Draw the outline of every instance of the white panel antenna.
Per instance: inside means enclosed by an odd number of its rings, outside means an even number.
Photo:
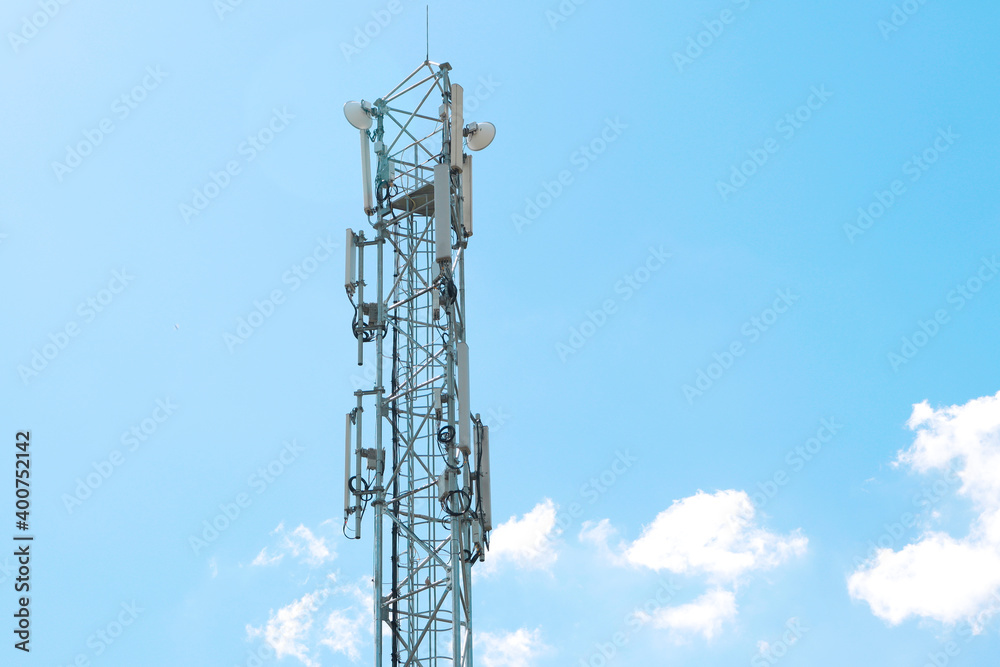
[[[461,176],[461,182],[463,202],[462,209],[463,210],[462,221],[463,226],[466,236],[473,236],[473,186],[472,155],[463,155],[463,161],[464,166]]]
[[[470,397],[469,376],[469,348],[466,342],[462,341],[457,344],[457,376],[459,400],[459,449],[467,455],[471,453],[471,412],[469,406]]]
[[[351,440],[352,434],[352,418],[351,413],[346,414],[345,445],[344,489],[345,524],[352,508],[350,497],[350,483],[352,444]]]
[[[356,253],[355,239],[353,230],[349,228],[346,231],[346,236],[345,249],[346,253],[345,262],[345,287],[352,294],[354,290],[354,283],[357,282],[355,257]]]
[[[450,157],[451,165],[453,171],[462,171],[463,139],[464,126],[463,123],[463,90],[461,86],[457,84],[452,84],[451,89],[451,144],[450,149],[451,153]]]
[[[490,476],[489,428],[490,427],[483,425],[480,445],[481,449],[478,462],[479,488],[482,505],[483,515],[483,527],[484,531],[488,532],[492,530],[491,487]]]
[[[370,151],[370,141],[366,130],[362,129],[360,133],[362,160],[363,192],[364,202],[364,209],[367,214],[374,213],[371,170]]]
[[[451,261],[451,234],[450,171],[448,165],[439,162],[434,168],[435,235],[436,253],[436,259],[439,263]]]

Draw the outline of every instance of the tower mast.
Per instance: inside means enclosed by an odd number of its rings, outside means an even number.
[[[374,355],[375,377],[373,388],[355,391],[356,404],[345,420],[345,535],[360,540],[366,512],[373,521],[375,645],[375,667],[441,666],[473,667],[471,567],[486,556],[491,525],[488,428],[471,412],[465,298],[465,254],[472,232],[472,156],[464,153],[463,138],[472,152],[489,145],[496,131],[490,123],[463,125],[461,86],[450,82],[450,65],[426,61],[375,103],[348,102],[344,114],[361,133],[364,208],[372,228],[369,234],[347,230],[346,289],[355,311],[351,329],[358,341],[357,364],[364,365],[366,355]],[[376,158],[374,179],[370,168],[372,151]]]

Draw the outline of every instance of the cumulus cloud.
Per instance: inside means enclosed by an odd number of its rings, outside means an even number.
[[[476,568],[478,574],[487,575],[496,571],[501,564],[511,562],[521,569],[549,569],[557,560],[556,539],[560,532],[556,525],[556,506],[551,499],[546,499],[520,518],[514,517],[493,529],[490,541],[490,547],[486,560]]]
[[[897,552],[887,549],[880,550],[873,561],[849,578],[849,591],[854,598],[867,601],[875,615],[895,625],[914,615],[952,624],[968,619],[973,621],[976,631],[981,630],[981,620],[976,616],[991,605],[994,591],[1000,588],[1000,554],[994,546],[973,544],[966,540],[957,540],[943,533],[929,533]]]
[[[328,617],[324,628],[326,636],[320,640],[321,644],[325,645],[335,653],[342,653],[353,661],[359,660],[361,656],[360,647],[364,628],[370,624],[366,614],[357,612],[357,610],[335,610]]]
[[[262,637],[275,651],[278,660],[286,656],[293,656],[309,667],[318,664],[311,659],[307,641],[313,622],[313,614],[325,599],[328,591],[322,590],[307,594],[275,612],[271,612],[267,623],[261,627],[246,626],[248,638]]]
[[[725,490],[710,494],[700,491],[694,495],[677,501],[657,515],[652,523],[644,528],[640,537],[630,544],[622,542],[619,548],[623,562],[659,571],[663,570],[686,575],[706,575],[715,582],[732,582],[748,572],[773,568],[792,557],[804,554],[809,541],[799,531],[783,536],[765,530],[756,524],[755,508],[745,491]],[[597,543],[606,542],[614,532],[606,520],[596,525],[586,525],[581,535],[582,540]]]
[[[700,634],[707,640],[714,638],[721,630],[724,623],[733,621],[737,613],[737,607],[734,593],[726,590],[716,589],[707,592],[692,602],[676,606],[659,608],[650,616],[644,616],[643,620],[649,623],[655,628],[669,630],[673,639],[678,642],[684,642],[690,635]]]
[[[329,546],[325,537],[318,537],[308,528],[301,524],[290,532],[286,530],[282,521],[271,534],[277,536],[277,543],[274,548],[274,552],[269,552],[267,547],[263,548],[251,563],[252,566],[263,566],[274,565],[281,562],[285,555],[289,554],[312,567],[317,567],[333,560],[336,556],[334,549]],[[321,526],[329,524],[327,520]]]
[[[530,631],[525,628],[521,628],[514,632],[491,633],[487,632],[477,633],[475,638],[477,655],[477,662],[481,661],[484,667],[530,667],[534,664],[534,660],[547,648],[541,640],[541,633],[539,629]]]
[[[808,540],[797,530],[787,535],[780,535],[766,530],[758,525],[755,509],[746,491],[724,490],[710,494],[699,490],[695,495],[675,501],[644,528],[638,538],[631,542],[619,538],[617,530],[606,518],[596,523],[585,522],[579,534],[579,541],[593,546],[608,561],[615,565],[647,568],[692,577],[704,577],[710,584],[708,590],[692,602],[640,614],[640,619],[656,628],[666,630],[675,642],[684,642],[699,635],[709,641],[721,632],[725,624],[734,620],[737,614],[736,594],[732,589],[751,572],[771,569],[807,551]]]
[[[371,591],[365,587],[367,578],[351,584],[332,586],[336,575],[327,575],[328,584],[269,614],[268,621],[258,628],[248,623],[246,630],[248,639],[261,638],[273,648],[278,659],[288,656],[294,657],[308,667],[320,667],[319,655],[322,647],[344,655],[354,663],[361,658],[362,646],[373,634],[373,623],[372,619],[373,599]]]
[[[314,535],[311,530],[300,524],[291,534],[285,536],[284,545],[295,557],[301,557],[304,561],[313,566],[318,566],[334,559],[335,554],[327,545],[325,538],[319,538]]]
[[[895,626],[911,617],[930,619],[951,625],[965,620],[977,634],[982,631],[984,624],[1000,607],[1000,398],[1000,393],[973,400],[965,404],[934,409],[926,401],[915,405],[907,426],[916,433],[912,446],[898,453],[896,464],[924,474],[936,471],[954,472],[961,482],[956,494],[969,500],[978,514],[964,537],[958,538],[936,531],[928,531],[900,550],[880,549],[871,560],[853,573],[848,580],[849,593],[853,598],[867,602],[875,615]]]

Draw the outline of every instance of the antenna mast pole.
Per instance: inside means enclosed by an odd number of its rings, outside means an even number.
[[[364,513],[369,510],[373,519],[375,646],[375,667],[473,667],[471,567],[486,556],[491,525],[488,429],[470,409],[469,352],[466,335],[465,256],[472,230],[471,156],[463,153],[463,136],[469,136],[469,150],[479,150],[492,140],[492,124],[463,126],[462,87],[449,81],[450,65],[426,61],[391,91],[373,103],[347,103],[344,114],[362,133],[363,170],[374,151],[376,174],[364,173],[365,209],[372,227],[371,237],[347,229],[346,290],[355,310],[352,328],[358,343],[358,364],[363,366],[366,354],[374,355],[375,377],[373,388],[356,391],[356,406],[346,417],[344,534],[360,540]],[[370,256],[375,255],[375,276],[370,268]],[[388,527],[388,549],[383,541]]]

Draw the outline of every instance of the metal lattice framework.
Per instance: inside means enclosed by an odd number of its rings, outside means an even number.
[[[371,121],[361,132],[365,185],[365,208],[373,228],[372,239],[348,229],[347,291],[355,308],[353,331],[358,340],[358,363],[362,366],[366,352],[375,354],[376,376],[373,388],[356,392],[357,406],[347,415],[345,461],[345,531],[361,538],[363,516],[370,508],[374,523],[375,665],[473,667],[471,567],[486,554],[490,524],[488,430],[469,408],[468,352],[465,321],[464,253],[471,233],[471,156],[463,154],[462,88],[449,80],[450,65],[426,61],[384,97],[360,106]],[[377,163],[374,182],[366,171],[372,149]],[[365,264],[375,255],[374,272]]]

